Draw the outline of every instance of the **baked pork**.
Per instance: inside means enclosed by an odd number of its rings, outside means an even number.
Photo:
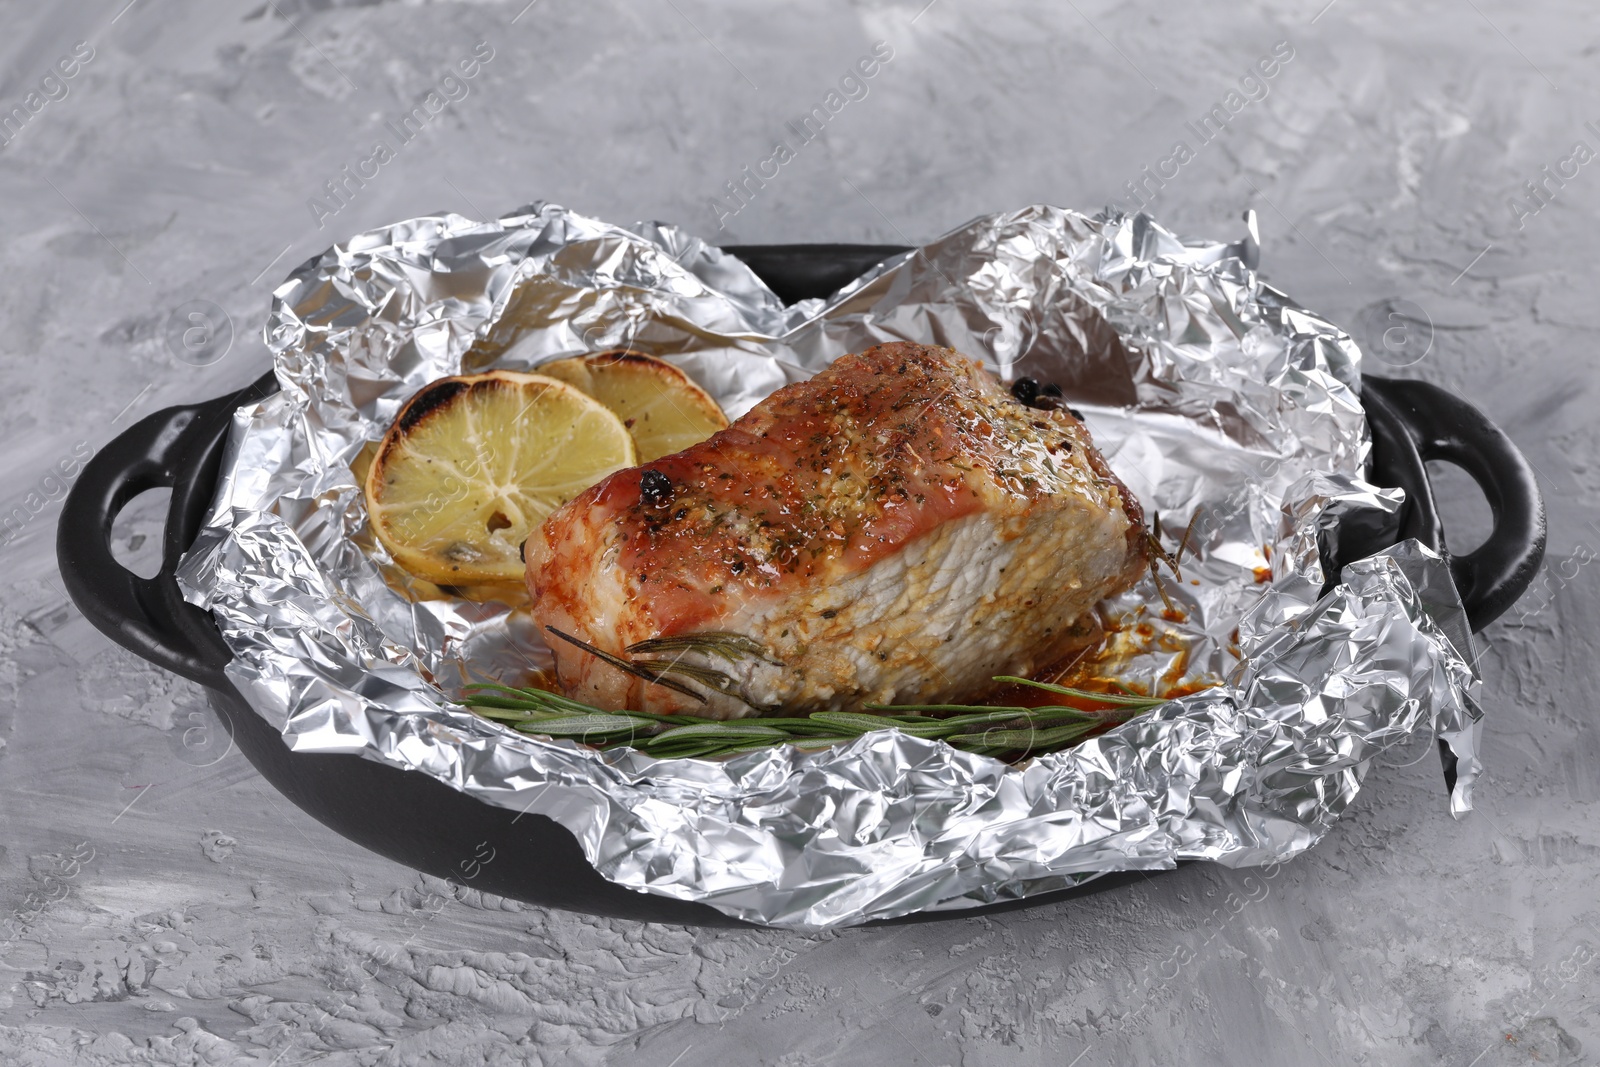
[[[1128,588],[1149,565],[1141,508],[1094,447],[1086,427],[1067,411],[1025,406],[982,366],[947,348],[893,342],[841,358],[813,378],[778,390],[725,430],[682,452],[615,473],[555,511],[524,545],[534,616],[555,652],[558,681],[566,695],[597,707],[724,717],[860,709],[865,703],[971,703],[993,688],[995,674],[1024,675],[1058,660],[1097,601]]]

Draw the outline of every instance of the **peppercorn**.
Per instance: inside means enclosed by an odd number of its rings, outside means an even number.
[[[672,500],[673,486],[668,477],[657,470],[648,469],[642,472],[640,479],[640,497],[642,502],[649,506],[656,507],[666,506]]]
[[[1018,379],[1012,384],[1011,391],[1014,398],[1025,405],[1032,406],[1040,394],[1040,386],[1036,379],[1024,376]]]

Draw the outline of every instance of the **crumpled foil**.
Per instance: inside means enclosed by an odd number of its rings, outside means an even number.
[[[187,599],[212,611],[234,655],[227,675],[295,751],[351,752],[434,777],[487,803],[547,815],[570,830],[602,876],[633,889],[699,902],[752,922],[810,930],[1043,894],[1116,870],[1165,868],[1195,858],[1241,867],[1285,860],[1314,844],[1354,799],[1371,764],[1447,742],[1459,760],[1451,810],[1469,809],[1481,718],[1470,633],[1444,561],[1414,540],[1344,566],[1332,588],[1324,564],[1343,522],[1393,519],[1403,496],[1360,479],[1370,443],[1358,398],[1360,353],[1347,335],[1258,280],[1254,218],[1238,243],[1183,242],[1148,219],[1035,207],[978,219],[920,249],[881,264],[831,298],[786,307],[738,260],[669,225],[615,226],[538,204],[488,224],[448,213],[360,235],[301,266],[276,290],[267,336],[283,391],[237,411],[212,513],[178,573]],[[1112,466],[1160,522],[1169,551],[1183,544],[1182,577],[1146,583],[1102,606],[1113,625],[1104,669],[1131,685],[1192,692],[1079,747],[1010,765],[888,730],[813,754],[782,747],[718,761],[670,760],[520,735],[449,702],[466,680],[518,679],[551,661],[523,610],[448,597],[396,567],[368,530],[355,467],[410,394],[437,377],[496,366],[527,370],[548,359],[627,345],[677,362],[737,417],[778,386],[809,376],[839,355],[893,339],[948,345],[986,362],[1007,381],[1023,374],[1063,384]]]

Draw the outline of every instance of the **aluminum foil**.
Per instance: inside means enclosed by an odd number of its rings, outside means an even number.
[[[415,219],[359,236],[302,265],[276,290],[267,336],[283,391],[237,412],[212,513],[178,573],[188,599],[211,610],[235,656],[228,677],[295,751],[350,752],[434,777],[487,803],[547,815],[568,828],[603,876],[633,889],[704,903],[749,922],[812,930],[1042,894],[1115,870],[1166,868],[1189,858],[1246,866],[1285,860],[1314,844],[1355,797],[1370,766],[1444,738],[1459,759],[1452,811],[1469,809],[1480,720],[1470,635],[1444,562],[1415,541],[1345,565],[1332,586],[1323,561],[1344,522],[1392,520],[1402,494],[1360,480],[1370,443],[1358,399],[1360,352],[1344,333],[1259,280],[1253,217],[1237,243],[1184,242],[1148,219],[1038,207],[977,219],[917,251],[890,259],[830,298],[784,307],[741,262],[667,224],[612,225],[538,204],[488,224],[452,215]],[[523,609],[450,597],[398,569],[368,531],[355,469],[409,395],[436,377],[629,345],[677,362],[737,417],[778,386],[809,376],[840,355],[894,338],[953,346],[1010,379],[1025,374],[1062,383],[1116,471],[1160,520],[1168,549],[1183,543],[1182,578],[1145,584],[1102,606],[1113,630],[1102,671],[1161,693],[1203,687],[1080,747],[1010,765],[888,730],[814,754],[779,748],[722,761],[670,760],[519,735],[449,702],[464,680],[521,678],[550,659]]]

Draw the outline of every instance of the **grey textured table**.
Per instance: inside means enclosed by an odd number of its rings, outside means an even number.
[[[1600,477],[1592,294],[1600,185],[1599,18],[1592,4],[1471,0],[1380,6],[1368,0],[1189,4],[849,3],[760,8],[713,0],[624,3],[143,0],[0,5],[1,418],[5,527],[0,585],[0,907],[14,937],[0,962],[0,1063],[567,1063],[650,1064],[1591,1063],[1600,1057],[1600,739],[1594,727]],[[214,736],[198,690],[113,647],[66,604],[51,546],[60,493],[78,458],[149,412],[247,383],[267,367],[259,335],[273,285],[296,263],[357,230],[443,208],[481,217],[539,198],[612,220],[672,219],[722,243],[823,240],[915,243],[982,213],[1034,203],[1131,206],[1129,181],[1162,221],[1184,234],[1237,237],[1244,208],[1259,212],[1268,279],[1354,329],[1403,369],[1468,396],[1514,436],[1538,469],[1551,512],[1550,558],[1535,590],[1483,636],[1488,768],[1471,817],[1449,818],[1436,758],[1376,769],[1358,806],[1321,845],[1268,879],[1201,865],[1082,901],[989,918],[817,937],[640,926],[543,911],[431,881],[352,847],[288,805]],[[791,130],[879,40],[893,53],[808,143]],[[1461,548],[1486,529],[1486,506],[1446,469],[1444,509]],[[149,567],[158,506],[141,500],[116,528],[130,559]],[[724,185],[771,158],[779,138],[799,147],[740,205]]]

